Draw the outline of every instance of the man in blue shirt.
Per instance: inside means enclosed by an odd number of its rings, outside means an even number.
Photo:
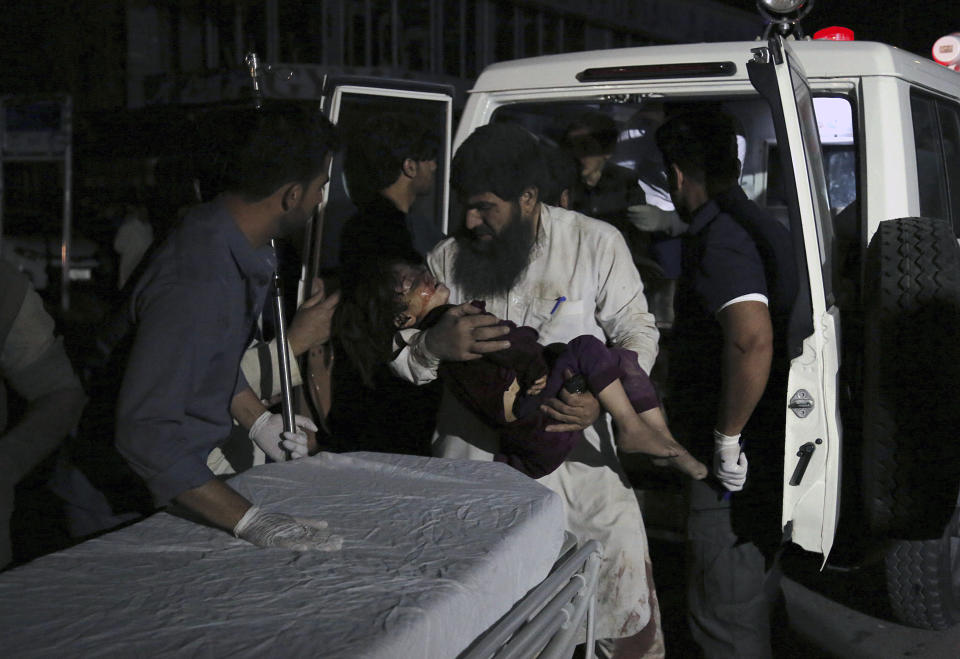
[[[299,549],[337,549],[341,539],[323,531],[324,522],[298,520],[282,513],[266,513],[214,476],[205,463],[211,450],[228,438],[233,416],[248,428],[264,410],[239,370],[240,359],[253,334],[275,265],[270,239],[300,231],[321,200],[336,142],[335,128],[323,117],[291,108],[265,106],[261,111],[229,117],[238,139],[221,165],[227,174],[226,191],[211,202],[194,208],[158,251],[138,281],[130,300],[129,312],[135,334],[126,366],[117,408],[116,446],[135,472],[143,478],[158,505],[174,501],[213,524],[255,544]]]
[[[778,586],[775,556],[782,537],[780,522],[785,392],[788,363],[785,346],[786,322],[798,287],[789,232],[747,198],[738,185],[740,170],[734,120],[724,113],[700,111],[674,116],[657,131],[657,142],[667,166],[672,200],[689,228],[683,239],[683,260],[677,300],[674,349],[670,365],[670,421],[675,434],[700,459],[713,466],[714,479],[692,482],[687,532],[689,553],[688,610],[692,634],[708,657],[771,657],[769,614]],[[749,479],[746,451],[741,448],[741,433],[749,440]]]

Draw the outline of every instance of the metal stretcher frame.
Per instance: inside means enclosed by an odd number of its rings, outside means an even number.
[[[461,659],[507,659],[537,656],[541,659],[558,659],[570,656],[576,643],[578,631],[586,618],[586,659],[593,659],[595,603],[599,569],[602,558],[603,547],[597,540],[590,540],[572,554],[562,559],[551,573],[516,604],[507,615],[474,642],[472,647],[461,655]]]

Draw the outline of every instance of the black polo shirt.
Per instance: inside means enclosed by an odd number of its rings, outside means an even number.
[[[676,300],[675,342],[669,367],[671,385],[669,391],[671,426],[680,439],[691,442],[689,447],[701,460],[712,456],[712,430],[716,420],[719,398],[723,336],[716,314],[731,301],[755,299],[766,302],[768,291],[763,262],[754,241],[744,227],[730,215],[721,211],[715,200],[710,200],[697,211],[683,240],[682,269]]]
[[[744,449],[750,463],[745,489],[732,497],[731,522],[736,534],[768,550],[781,542],[780,522],[786,387],[790,367],[786,347],[786,322],[797,293],[797,275],[790,236],[786,228],[749,200],[737,186],[710,200],[696,212],[683,243],[683,271],[679,285],[675,327],[676,344],[670,365],[671,383],[668,411],[672,431],[700,460],[712,465],[714,428],[719,402],[723,337],[716,313],[735,300],[766,299],[773,326],[774,351],[767,386],[742,433]],[[725,492],[717,485],[719,495]]]

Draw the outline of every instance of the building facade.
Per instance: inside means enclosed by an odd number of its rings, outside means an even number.
[[[571,0],[534,1],[506,0],[256,0],[169,2],[126,0],[126,69],[127,107],[196,100],[199,84],[209,96],[213,77],[238,67],[247,51],[257,51],[264,62],[294,65],[319,65],[323,71],[440,81],[465,89],[486,65],[499,61],[548,54],[646,44],[752,39],[763,31],[759,16],[707,0],[596,0],[588,4]]]

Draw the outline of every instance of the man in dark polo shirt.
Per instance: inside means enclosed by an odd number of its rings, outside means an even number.
[[[341,268],[362,267],[369,258],[379,256],[420,260],[443,236],[440,230],[426,218],[412,217],[410,212],[416,200],[431,193],[434,189],[440,145],[438,127],[432,127],[414,117],[397,113],[385,113],[368,120],[346,146],[344,170],[351,198],[360,210],[345,223],[341,234],[339,259]]]
[[[260,111],[229,118],[240,146],[231,151],[225,194],[191,210],[154,256],[136,284],[128,306],[134,334],[117,405],[116,444],[119,451],[145,483],[159,506],[172,500],[211,523],[257,545],[297,549],[339,549],[341,539],[323,530],[325,522],[299,520],[283,513],[263,511],[212,474],[206,463],[209,452],[228,438],[232,425],[231,414],[248,428],[262,409],[249,387],[238,365],[254,331],[275,265],[270,239],[300,230],[321,200],[337,138],[333,127],[325,118],[288,107],[266,106]]]
[[[398,113],[385,113],[368,120],[346,145],[344,169],[351,197],[360,210],[344,226],[340,240],[340,282],[345,298],[353,295],[357,279],[379,259],[423,263],[425,254],[444,237],[430,218],[409,214],[416,200],[430,194],[434,190],[440,145],[440,129],[412,116]],[[395,377],[384,364],[365,379],[350,358],[341,336],[335,331],[331,408],[325,423],[331,434],[326,443],[335,451],[369,451],[429,455],[441,390],[438,383],[419,387]],[[344,335],[342,319],[335,320],[335,325]]]
[[[780,527],[785,392],[788,361],[785,352],[785,322],[796,293],[797,278],[788,231],[746,198],[738,183],[740,173],[734,119],[722,113],[702,111],[676,115],[657,130],[657,142],[668,168],[672,199],[682,218],[691,225],[683,241],[683,257],[676,312],[676,344],[670,364],[670,392],[668,410],[675,435],[700,459],[713,466],[713,479],[691,482],[688,534],[689,551],[688,610],[691,631],[707,657],[771,657],[770,612],[779,588],[776,558],[782,535]]]

